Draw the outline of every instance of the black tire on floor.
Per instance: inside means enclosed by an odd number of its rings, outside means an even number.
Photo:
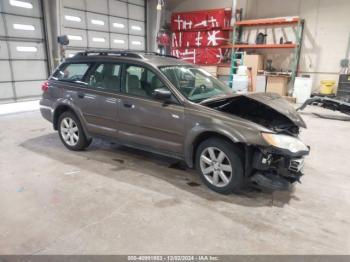
[[[244,184],[243,154],[242,150],[231,142],[223,139],[217,138],[209,138],[201,143],[197,149],[196,154],[196,168],[200,175],[203,181],[209,188],[218,193],[223,194],[238,193],[243,188]],[[209,182],[205,177],[201,169],[200,162],[200,158],[203,151],[210,147],[214,147],[220,150],[225,153],[229,160],[231,164],[232,172],[232,177],[230,181],[226,186],[220,187],[214,185]]]
[[[58,130],[59,136],[63,144],[70,150],[75,151],[79,151],[83,150],[91,144],[92,140],[93,139],[87,139],[86,135],[83,129],[79,120],[75,115],[75,114],[69,111],[66,111],[59,116],[58,123]],[[61,122],[66,118],[70,118],[75,122],[78,129],[78,140],[76,144],[72,146],[72,145],[67,144],[62,135],[61,128]]]

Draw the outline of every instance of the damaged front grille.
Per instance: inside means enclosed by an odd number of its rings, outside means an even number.
[[[293,159],[290,161],[289,168],[287,168],[291,171],[295,172],[299,172],[303,169],[304,165],[304,158],[300,158],[298,159]]]

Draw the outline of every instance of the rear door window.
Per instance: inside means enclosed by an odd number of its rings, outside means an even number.
[[[108,63],[102,63],[96,65],[93,70],[91,70],[88,77],[87,78],[87,83],[89,87],[97,90],[106,91],[119,92],[120,88],[120,82],[121,66],[120,64]]]
[[[55,72],[53,76],[54,80],[59,80],[73,82],[79,82],[83,80],[83,78],[90,66],[90,64],[86,63],[76,63],[72,64],[67,64],[62,67]]]

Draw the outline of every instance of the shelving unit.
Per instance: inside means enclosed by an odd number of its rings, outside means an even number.
[[[245,49],[281,49],[286,48],[284,49],[289,49],[297,47],[297,45],[295,44],[236,44],[232,45],[232,44],[230,45],[224,45],[220,47],[224,48],[228,48]]]
[[[260,19],[236,21],[232,31],[232,44],[221,46],[224,48],[232,48],[231,59],[230,82],[231,87],[232,85],[233,74],[235,74],[237,69],[237,58],[237,53],[241,54],[243,50],[250,49],[293,49],[293,58],[291,72],[291,79],[289,85],[289,92],[292,92],[292,89],[298,69],[300,56],[304,25],[304,20],[297,17],[279,17],[281,18]],[[284,25],[296,26],[296,42],[288,44],[239,44],[241,41],[241,33],[237,32],[244,27],[256,27],[277,26],[281,26]],[[240,59],[243,60],[242,55]]]

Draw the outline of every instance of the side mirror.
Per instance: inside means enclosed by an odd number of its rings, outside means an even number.
[[[153,97],[160,100],[166,100],[170,99],[172,94],[171,93],[168,89],[162,88],[157,88],[159,89],[155,89],[153,93]]]

